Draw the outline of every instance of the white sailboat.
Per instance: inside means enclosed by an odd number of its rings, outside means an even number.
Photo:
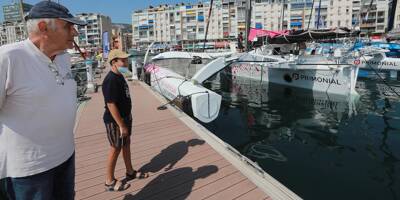
[[[368,46],[370,47],[365,47],[358,50],[361,55],[353,61],[355,65],[357,65],[360,69],[367,70],[373,70],[377,72],[389,72],[391,78],[397,78],[398,74],[398,71],[400,71],[400,58],[396,58],[388,57],[385,54],[386,50],[380,48],[374,47],[372,47]]]
[[[228,68],[234,76],[250,78],[264,82],[270,82],[282,85],[307,89],[315,91],[341,95],[348,95],[357,94],[355,87],[357,79],[358,67],[355,65],[351,64],[341,57],[342,56],[339,52],[336,57],[331,58],[317,55],[303,56],[295,56],[291,55],[287,56],[267,55],[263,55],[255,50],[239,57],[238,59],[230,64]]]

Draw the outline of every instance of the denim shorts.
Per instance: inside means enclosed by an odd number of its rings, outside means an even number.
[[[75,170],[75,154],[73,154],[68,160],[56,167],[47,171],[37,174],[31,176],[16,178],[5,178],[5,190],[9,200],[23,200],[27,199],[36,200],[51,200],[55,199],[60,200],[73,200],[75,194],[74,190]]]

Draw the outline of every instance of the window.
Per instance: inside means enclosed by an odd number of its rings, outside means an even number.
[[[198,30],[199,33],[203,33],[204,31],[204,27],[199,27]]]

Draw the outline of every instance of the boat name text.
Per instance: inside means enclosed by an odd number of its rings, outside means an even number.
[[[309,76],[303,74],[293,73],[292,76],[293,80],[303,80],[316,82],[323,83],[332,84],[341,85],[338,80],[339,79],[329,78],[323,77]]]

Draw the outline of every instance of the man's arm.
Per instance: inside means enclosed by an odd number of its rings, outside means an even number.
[[[116,122],[120,128],[120,132],[123,137],[128,136],[128,129],[119,112],[117,107],[115,103],[111,102],[112,103],[107,103],[107,106],[113,118]]]
[[[0,56],[0,109],[1,109],[5,101],[7,89],[7,82],[8,70],[10,63],[9,59],[3,56]]]

